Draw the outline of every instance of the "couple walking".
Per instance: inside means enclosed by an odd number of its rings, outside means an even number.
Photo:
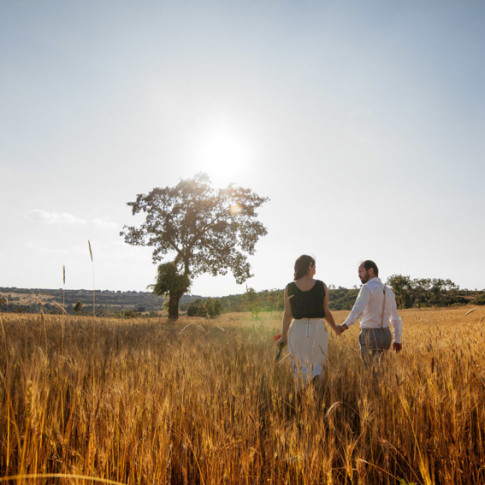
[[[366,366],[370,364],[391,346],[392,338],[389,324],[393,325],[394,337],[393,349],[397,352],[401,351],[402,322],[398,315],[394,292],[380,281],[376,264],[368,259],[360,264],[358,272],[360,280],[363,284],[352,310],[346,320],[340,326],[336,325],[329,307],[328,287],[322,281],[314,279],[316,268],[315,260],[310,256],[302,255],[295,262],[294,281],[286,286],[284,294],[285,303],[282,334],[277,344],[287,344],[292,358],[292,368],[299,388],[323,375],[323,367],[326,357],[328,345],[328,336],[323,320],[329,324],[338,336],[340,335],[359,318],[361,330],[359,340],[362,360]]]

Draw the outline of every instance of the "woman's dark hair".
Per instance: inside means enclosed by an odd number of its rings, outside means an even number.
[[[374,271],[375,276],[378,276],[379,270],[378,272],[378,268],[375,262],[371,260],[366,260],[361,263],[366,270],[367,271],[372,268]]]
[[[307,255],[303,255],[298,257],[295,263],[294,268],[294,280],[299,279],[307,274],[310,266],[315,266],[315,261],[313,257]]]

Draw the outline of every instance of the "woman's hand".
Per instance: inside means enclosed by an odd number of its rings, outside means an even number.
[[[337,335],[339,336],[345,331],[348,329],[347,325],[343,324],[342,325],[338,325],[335,330]]]
[[[287,342],[287,336],[282,336],[278,334],[273,337],[273,339],[276,345],[278,345],[278,350],[276,354],[276,361],[279,361],[282,351],[285,346]]]
[[[287,343],[287,336],[283,336],[280,334],[278,334],[274,336],[273,339],[276,345],[280,346],[281,345],[286,345]]]

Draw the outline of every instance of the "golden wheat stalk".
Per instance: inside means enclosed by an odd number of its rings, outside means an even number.
[[[59,305],[57,302],[53,301],[51,302],[53,306],[54,306],[63,312],[63,314],[67,314],[67,312],[64,307],[64,306]]]
[[[62,303],[63,309],[65,306],[65,265],[63,265],[63,282],[62,299]]]
[[[37,295],[33,294],[33,297],[37,302],[40,306],[40,313],[39,311],[41,321],[43,325],[45,344],[45,350],[47,356],[47,333],[45,319],[43,307],[44,307],[44,304]]]
[[[92,269],[93,289],[93,316],[95,316],[95,288],[94,269],[94,265],[93,254],[91,245],[90,240],[88,240],[88,244],[91,262],[92,264]]]
[[[114,481],[112,480],[94,477],[78,474],[49,473],[37,473],[35,474],[28,474],[16,475],[4,477],[0,477],[0,482],[19,481],[23,482],[26,479],[51,478],[61,478],[79,480],[94,482],[113,485],[123,485],[122,482]]]
[[[37,295],[34,294],[32,295],[35,301],[40,305],[41,309],[43,309],[43,305],[44,305],[43,303]]]
[[[0,417],[0,454],[3,458],[0,484],[47,483],[207,483],[361,483],[452,483],[458,485],[483,482],[485,406],[485,325],[478,322],[483,316],[483,308],[463,327],[464,307],[449,309],[402,310],[407,321],[406,338],[413,352],[386,355],[378,371],[367,372],[348,340],[331,336],[323,389],[309,388],[301,395],[295,390],[288,359],[281,365],[274,365],[272,336],[280,326],[280,318],[267,314],[264,327],[255,331],[247,326],[251,313],[220,319],[221,328],[184,316],[178,326],[160,325],[160,317],[142,322],[99,317],[74,320],[64,347],[56,345],[57,330],[67,318],[45,318],[49,345],[42,349],[42,332],[33,315],[0,314]],[[95,340],[86,333],[89,323],[99,336]],[[336,312],[337,322],[343,321],[347,312]],[[201,326],[208,334],[196,339]],[[356,327],[347,336],[357,339]],[[47,298],[37,295],[45,306]]]

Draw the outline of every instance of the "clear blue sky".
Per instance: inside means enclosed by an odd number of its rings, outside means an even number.
[[[349,287],[358,284],[357,267],[361,259],[375,259],[384,279],[395,272],[416,277],[450,278],[462,287],[484,289],[485,139],[485,2],[476,1],[457,2],[307,1],[229,2],[101,1],[43,1],[3,0],[0,4],[0,208],[2,235],[0,242],[0,286],[59,288],[62,284],[62,266],[66,265],[66,288],[91,288],[92,282],[87,239],[93,246],[97,289],[144,290],[156,277],[150,249],[127,246],[119,235],[122,226],[135,222],[126,203],[157,186],[172,185],[203,170],[218,187],[233,181],[271,199],[259,213],[268,230],[251,259],[254,277],[246,283],[257,290],[283,287],[291,278],[293,261],[304,252],[317,257],[317,276],[327,283]],[[245,291],[230,276],[215,278],[204,276],[193,282],[193,294],[223,295]]]

